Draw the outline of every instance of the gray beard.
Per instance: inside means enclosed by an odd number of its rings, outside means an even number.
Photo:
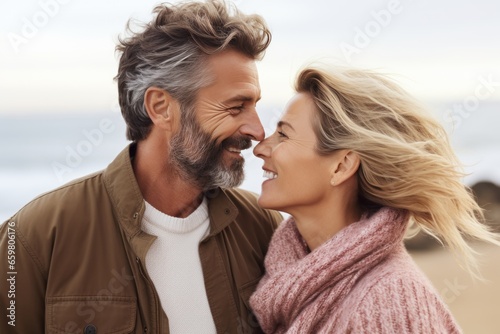
[[[225,166],[223,160],[224,149],[232,145],[242,149],[250,148],[251,144],[250,138],[244,137],[231,137],[218,144],[213,140],[209,134],[203,131],[195,119],[183,119],[181,122],[181,128],[179,132],[173,136],[170,145],[170,161],[176,168],[181,178],[204,191],[219,187],[224,188],[230,188],[239,186],[242,182],[244,178],[244,160],[240,159],[232,161],[229,166]]]

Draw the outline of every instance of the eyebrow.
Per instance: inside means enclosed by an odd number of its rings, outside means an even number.
[[[291,124],[285,121],[280,121],[277,123],[277,127],[281,127],[285,126],[290,128],[291,130],[295,131],[295,130]]]
[[[235,102],[244,102],[253,101],[254,99],[254,98],[249,96],[243,95],[238,95],[222,102],[225,104],[227,104]],[[254,101],[257,102],[262,98],[260,96]]]

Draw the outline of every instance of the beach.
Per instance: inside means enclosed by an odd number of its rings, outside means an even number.
[[[460,267],[460,263],[451,250],[443,247],[431,238],[423,238],[420,234],[415,240],[407,240],[406,244],[409,251],[416,263],[428,277],[447,305],[465,334],[500,334],[500,267],[498,263],[500,256],[500,247],[490,244],[477,242],[469,243],[478,254],[478,267],[483,279],[475,279],[465,270]],[[494,184],[482,182],[472,187],[477,202],[484,209],[485,221],[493,231],[500,232],[500,188]]]
[[[417,264],[429,278],[446,303],[465,334],[500,334],[500,267],[497,262],[500,257],[500,247],[479,243],[473,245],[475,250],[482,254],[480,268],[484,281],[473,280],[466,270],[462,270],[450,251],[442,248],[436,248],[424,251],[412,251],[411,254]]]

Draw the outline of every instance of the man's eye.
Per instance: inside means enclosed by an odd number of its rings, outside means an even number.
[[[244,108],[244,105],[241,105],[237,106],[231,107],[228,109],[231,114],[237,114],[241,112]]]

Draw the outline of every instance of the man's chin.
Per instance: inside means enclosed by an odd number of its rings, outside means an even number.
[[[215,187],[228,188],[232,188],[237,187],[241,185],[244,179],[244,175],[243,164],[237,164],[237,166],[233,163],[230,167],[220,171],[214,175],[213,181],[213,185],[211,188]]]

